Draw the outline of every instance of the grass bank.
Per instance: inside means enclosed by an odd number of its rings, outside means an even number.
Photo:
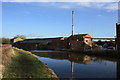
[[[39,60],[36,56],[31,53],[27,51],[22,50],[17,48],[13,48],[14,54],[9,57],[10,58],[9,61],[10,59],[9,64],[8,62],[7,60],[8,65],[7,63],[7,66],[5,63],[5,68],[3,72],[3,79],[6,78],[57,78],[57,77],[53,71]]]

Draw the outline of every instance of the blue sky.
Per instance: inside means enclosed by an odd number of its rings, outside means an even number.
[[[3,2],[2,5],[2,36],[5,37],[13,38],[15,35],[19,35],[18,34],[27,36],[28,38],[47,37],[66,37],[71,35],[71,27],[72,21],[71,23],[72,14],[72,10],[75,12],[74,19],[75,34],[80,34],[87,33],[91,35],[93,37],[114,37],[115,35],[115,23],[118,22],[118,16],[117,3],[113,2],[101,2],[103,3],[97,2],[98,3],[94,2]]]

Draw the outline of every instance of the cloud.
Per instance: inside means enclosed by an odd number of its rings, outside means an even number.
[[[89,8],[93,8],[102,9],[110,11],[118,10],[118,3],[116,2],[79,2],[67,3],[63,2],[65,3],[56,3],[51,5],[49,4],[48,3],[48,7],[49,5],[52,6],[60,8],[68,9],[72,8],[70,9],[75,8],[82,8],[80,9],[84,8],[82,9]]]
[[[112,3],[114,4],[107,5],[105,8],[105,9],[114,10],[118,10],[118,3]]]
[[[80,7],[78,8],[82,7],[95,8],[101,9],[105,9],[109,11],[118,10],[118,1],[120,0],[3,0],[3,2],[50,2],[52,3],[47,3],[46,7],[47,6],[51,6],[59,8],[68,9],[73,8],[77,8]],[[61,3],[57,3],[57,2],[61,2]],[[62,3],[63,1],[65,3]],[[72,2],[74,3],[69,3]],[[44,6],[46,3],[43,5]]]
[[[76,3],[75,1],[74,3],[68,4],[63,4],[59,5],[61,4],[57,5],[55,5],[57,6],[55,7],[68,9],[73,8],[94,8],[108,10],[109,11],[118,10],[118,3],[116,2],[78,2]]]
[[[59,8],[70,9],[72,7],[68,5],[61,5],[63,6],[59,6]]]
[[[118,3],[116,2],[110,2],[112,3],[108,2],[110,3],[106,2],[83,2],[76,4],[83,7],[99,8],[100,9],[113,10],[118,10]]]
[[[38,34],[31,33],[27,35],[24,36],[29,37],[44,37]]]
[[[91,2],[80,2],[76,4],[84,7],[91,7]]]
[[[120,0],[1,0],[4,2],[118,2]]]

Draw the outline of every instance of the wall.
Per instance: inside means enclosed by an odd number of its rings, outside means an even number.
[[[21,49],[28,50],[37,50],[37,46],[38,48],[37,44],[31,43],[14,43],[13,46],[14,46]]]
[[[79,50],[80,51],[84,49],[83,43],[84,44],[82,41],[78,41],[70,40],[69,43],[69,49],[75,50]]]
[[[92,47],[92,39],[90,35],[86,35],[84,39],[84,43],[91,47]],[[86,41],[87,39],[87,43]]]
[[[120,23],[116,23],[116,27],[117,39],[117,51],[120,52]]]
[[[28,40],[20,41],[13,44],[13,46],[17,47],[21,49],[28,50],[49,50],[62,49],[66,49],[68,45],[68,41],[66,39],[64,40],[59,39],[61,38],[55,39],[57,38],[53,39],[55,38],[51,39],[39,40],[34,39],[30,40]]]

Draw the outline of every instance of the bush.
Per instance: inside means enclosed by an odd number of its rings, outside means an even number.
[[[10,44],[10,39],[8,38],[2,38],[1,40],[0,38],[0,43],[5,44]]]

